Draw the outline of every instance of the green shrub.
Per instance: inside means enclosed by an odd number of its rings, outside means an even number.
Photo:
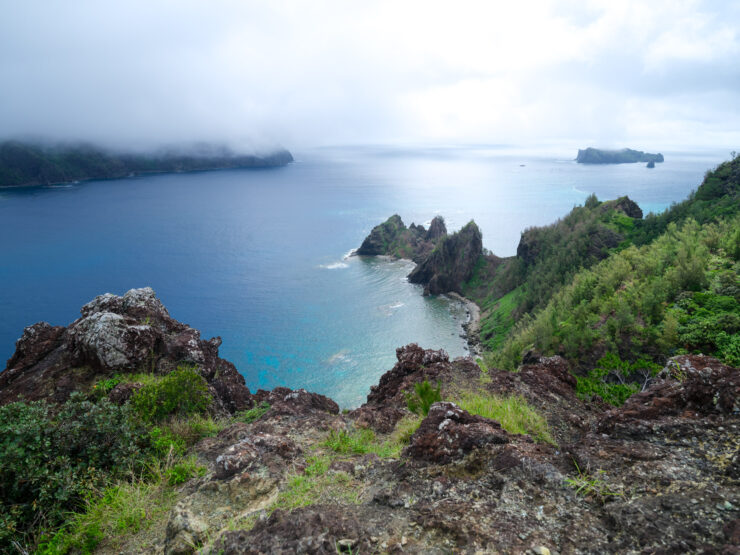
[[[173,466],[165,471],[165,475],[170,486],[178,485],[188,481],[195,476],[203,476],[206,471],[206,467],[197,464],[197,462],[194,457],[191,457],[174,464]]]
[[[414,392],[404,392],[406,399],[408,409],[412,412],[426,416],[432,404],[441,400],[441,387],[439,383],[434,388],[426,379],[422,382],[419,382],[414,385]]]
[[[156,383],[146,385],[136,392],[131,401],[132,406],[142,419],[147,422],[158,422],[171,415],[185,415],[195,413],[204,412],[212,402],[206,381],[195,369],[187,367],[181,367],[164,377]]]
[[[85,498],[93,491],[106,485],[112,480],[143,467],[148,440],[146,431],[135,422],[128,406],[116,406],[104,399],[96,403],[88,400],[81,393],[74,393],[55,416],[49,405],[39,402],[29,403],[17,402],[0,407],[0,498],[3,502],[0,506],[0,552],[13,540],[32,542],[33,536],[41,529],[50,529],[62,524],[69,512],[83,507]]]
[[[597,362],[597,367],[593,369],[585,376],[577,376],[577,383],[576,392],[580,399],[588,399],[596,395],[613,406],[621,406],[630,396],[639,391],[661,370],[661,366],[644,359],[639,359],[633,363],[620,359],[615,353],[608,353]]]
[[[180,456],[184,454],[187,446],[184,438],[174,433],[168,428],[164,426],[162,427],[155,426],[149,432],[149,436],[151,447],[155,454],[160,457],[166,457],[170,455]]]
[[[84,511],[73,515],[67,523],[55,533],[41,539],[36,550],[36,555],[60,555],[68,553],[94,553],[103,543],[110,547],[120,547],[133,535],[152,526],[154,522],[166,520],[177,498],[173,489],[164,487],[166,478],[164,473],[156,472],[154,479],[145,481],[140,479],[124,481],[109,487],[99,496],[90,496],[86,503]],[[140,546],[137,552],[143,550]]]
[[[394,458],[399,456],[404,444],[393,440],[381,442],[378,441],[375,434],[372,430],[362,428],[350,431],[342,430],[338,432],[332,430],[322,445],[338,453],[348,455],[352,455],[369,453],[373,453],[382,458]]]
[[[276,501],[269,509],[273,510],[279,508],[290,510],[300,507],[321,503],[340,504],[359,504],[360,489],[353,481],[351,476],[345,472],[329,472],[331,458],[326,456],[314,456],[308,458],[305,470],[301,473],[293,474],[287,477],[285,488],[281,490]]]

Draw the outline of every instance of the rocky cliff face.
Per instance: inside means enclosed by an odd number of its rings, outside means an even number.
[[[385,222],[374,227],[355,254],[372,256],[379,255],[385,255],[397,258],[406,258],[411,259],[418,263],[426,257],[434,248],[439,241],[446,236],[447,232],[443,218],[438,216],[433,219],[428,230],[421,225],[412,224],[407,228],[399,215],[393,215]]]
[[[408,278],[411,283],[417,283],[425,285],[425,294],[438,294],[452,292],[461,293],[461,284],[471,278],[474,268],[482,253],[482,235],[476,224],[471,221],[459,231],[450,236],[445,237],[429,255],[409,274]]]
[[[445,353],[410,345],[397,350],[398,362],[371,392],[365,405],[346,415],[306,407],[289,415],[267,414],[254,425],[239,424],[201,446],[211,471],[188,490],[193,492],[179,505],[178,522],[197,522],[216,539],[204,552],[226,554],[373,552],[425,553],[472,552],[542,553],[701,552],[735,553],[740,537],[740,454],[740,415],[735,401],[740,393],[740,373],[706,357],[676,357],[652,387],[619,410],[578,400],[566,360],[530,355],[518,374],[492,370],[485,377],[470,359],[449,360]],[[408,415],[401,392],[424,378],[441,382],[443,399],[466,387],[498,395],[518,395],[543,410],[559,445],[536,443],[529,437],[505,432],[499,422],[468,413],[452,402],[434,403],[398,459],[354,454],[335,457],[327,469],[328,480],[341,480],[355,497],[342,500],[330,495],[300,508],[260,511],[290,483],[292,468],[304,468],[312,458],[306,446],[334,431],[370,427],[382,438],[391,437],[387,414]],[[229,509],[233,515],[245,511],[261,515],[254,526],[216,532],[225,517],[199,511],[213,503],[215,491],[230,492]],[[729,405],[709,400],[733,398]],[[222,471],[225,460],[233,471]]]
[[[444,351],[425,350],[414,344],[397,349],[395,366],[381,377],[363,406],[344,415],[330,398],[305,391],[282,388],[251,394],[232,365],[218,357],[218,340],[202,341],[197,331],[172,319],[150,289],[137,289],[123,296],[101,295],[83,308],[81,318],[66,328],[37,324],[26,329],[0,380],[0,403],[23,397],[59,401],[76,389],[85,389],[94,377],[140,369],[164,374],[185,360],[205,376],[229,425],[215,436],[203,439],[191,452],[208,470],[174,490],[178,502],[162,524],[147,531],[147,549],[166,554],[200,553],[448,553],[452,552],[615,553],[736,553],[740,544],[740,371],[707,356],[675,356],[647,389],[617,409],[578,399],[567,360],[528,353],[517,373],[489,369],[485,374],[470,357],[451,360]],[[536,408],[549,424],[553,443],[535,442],[530,436],[506,432],[501,422],[469,413],[451,401],[466,390],[489,396],[516,397]],[[423,380],[440,384],[442,401],[434,404],[407,439],[399,440],[400,423],[411,418],[404,393]],[[270,408],[251,423],[228,418],[229,411],[265,402]],[[345,437],[363,430],[373,430],[357,447],[331,449],[328,439]],[[390,454],[361,449],[405,440],[403,450]],[[142,552],[133,543],[129,552]]]
[[[217,356],[221,338],[202,340],[199,331],[173,319],[151,288],[129,290],[124,296],[106,294],[97,297],[81,308],[81,317],[66,328],[41,322],[26,328],[17,343],[15,352],[0,375],[0,405],[20,399],[64,402],[73,391],[86,391],[99,379],[132,372],[168,373],[182,364],[195,366],[208,383],[216,403],[216,412],[229,413],[252,406],[252,398],[243,378],[231,363]]]

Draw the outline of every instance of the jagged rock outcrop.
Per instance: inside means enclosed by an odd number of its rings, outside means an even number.
[[[380,377],[378,385],[372,386],[366,403],[348,414],[359,426],[372,428],[382,433],[390,433],[398,421],[407,413],[405,392],[413,391],[414,384],[426,380],[432,383],[448,383],[454,379],[472,379],[480,373],[478,366],[469,358],[460,358],[450,361],[447,353],[443,350],[423,349],[415,343],[396,349],[397,364]]]
[[[626,163],[647,162],[660,163],[664,162],[664,158],[661,153],[655,154],[648,153],[627,148],[619,150],[606,150],[589,147],[585,149],[579,149],[576,160],[578,163],[591,164],[615,164]]]
[[[241,375],[232,364],[218,356],[221,338],[202,340],[198,331],[172,318],[151,288],[131,289],[122,296],[106,294],[97,297],[81,308],[81,317],[67,327],[53,326],[43,322],[27,327],[17,343],[15,352],[0,375],[0,405],[19,399],[64,402],[73,391],[89,389],[95,381],[105,377],[139,371],[165,374],[184,364],[194,366],[207,381],[215,402],[214,411],[231,412],[252,407],[252,397]],[[118,390],[113,397],[122,399],[129,394]]]
[[[444,464],[463,457],[474,449],[480,448],[488,444],[502,444],[510,442],[508,435],[497,422],[486,418],[472,415],[450,402],[441,402],[431,405],[428,415],[424,419],[417,430],[410,438],[410,444],[405,451],[406,455],[415,459],[440,464]]]
[[[412,224],[407,228],[399,215],[393,215],[384,222],[374,227],[355,254],[372,256],[379,255],[385,255],[397,258],[408,258],[418,263],[426,257],[440,240],[445,237],[447,233],[443,218],[439,215],[433,219],[428,230],[421,225]]]
[[[738,372],[706,357],[680,357],[672,361],[656,383],[619,410],[581,401],[575,394],[575,382],[564,359],[528,353],[518,373],[489,370],[485,377],[470,359],[449,360],[445,353],[410,345],[397,350],[398,363],[382,377],[363,406],[347,415],[324,414],[320,424],[326,432],[351,426],[371,425],[383,439],[393,425],[379,424],[382,412],[407,414],[403,392],[422,379],[440,382],[444,399],[463,389],[521,396],[544,412],[559,446],[535,442],[528,436],[506,433],[496,421],[469,414],[451,402],[434,403],[399,459],[373,456],[340,456],[330,465],[326,479],[346,483],[351,502],[322,497],[317,503],[289,511],[281,508],[259,516],[253,528],[233,526],[220,532],[205,553],[262,553],[302,551],[307,553],[374,552],[444,553],[449,552],[558,552],[562,553],[619,552],[734,552],[740,508],[739,451],[740,412],[719,401],[735,391]],[[323,437],[308,426],[298,425],[300,414],[270,416],[269,411],[258,422],[226,432],[215,440],[227,454],[238,450],[225,445],[234,439],[237,446],[262,441],[265,432],[281,435],[298,445]],[[257,476],[272,476],[274,481],[287,466],[302,468],[310,451],[283,450],[273,438],[274,448],[248,460],[265,462],[271,470],[242,467],[223,481],[254,481]],[[257,498],[264,500],[288,485],[273,483],[275,490],[264,488]],[[695,409],[677,410],[681,403],[699,403]],[[248,506],[257,506],[254,497],[246,496]]]
[[[617,210],[630,217],[636,219],[643,219],[643,212],[639,205],[627,196],[623,196],[613,200],[603,202],[599,207],[602,212],[607,212],[610,210]]]
[[[425,285],[425,294],[435,295],[454,291],[461,294],[461,285],[472,276],[473,270],[482,253],[482,235],[477,225],[472,220],[459,231],[442,239],[434,250],[409,274],[408,278],[411,283],[417,283]]]

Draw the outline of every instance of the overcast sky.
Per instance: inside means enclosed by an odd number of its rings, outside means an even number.
[[[634,1],[472,2],[334,1],[158,1],[0,0],[0,135],[32,135],[63,139],[87,139],[121,146],[196,141],[227,141],[242,144],[280,143],[292,149],[315,145],[405,142],[517,144],[524,145],[568,143],[599,146],[628,146],[649,150],[702,146],[740,150],[740,1]]]

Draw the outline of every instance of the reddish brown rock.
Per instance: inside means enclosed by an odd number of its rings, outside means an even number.
[[[235,412],[252,406],[251,396],[243,378],[232,364],[218,357],[219,338],[203,341],[198,331],[170,317],[168,313],[151,288],[129,290],[124,296],[108,294],[97,297],[81,308],[81,317],[66,328],[40,323],[28,327],[16,344],[16,351],[0,376],[0,405],[19,399],[63,402],[74,390],[88,391],[98,379],[131,372],[167,373],[183,364],[195,367],[207,381],[214,398],[214,411],[219,412]]]
[[[503,444],[509,442],[509,436],[496,421],[472,415],[449,402],[434,403],[417,431],[412,435],[410,445],[405,449],[404,454],[419,460],[435,463],[443,464],[462,457],[472,450],[488,444]]]
[[[245,554],[286,554],[300,553],[320,555],[335,555],[339,553],[372,553],[373,546],[359,521],[338,507],[326,506],[312,506],[289,511],[277,510],[267,519],[257,523],[250,532],[225,532],[216,544],[216,551],[226,555]]]
[[[118,383],[108,394],[108,399],[115,404],[122,405],[128,401],[136,392],[144,386],[138,382],[132,382],[130,383]]]

